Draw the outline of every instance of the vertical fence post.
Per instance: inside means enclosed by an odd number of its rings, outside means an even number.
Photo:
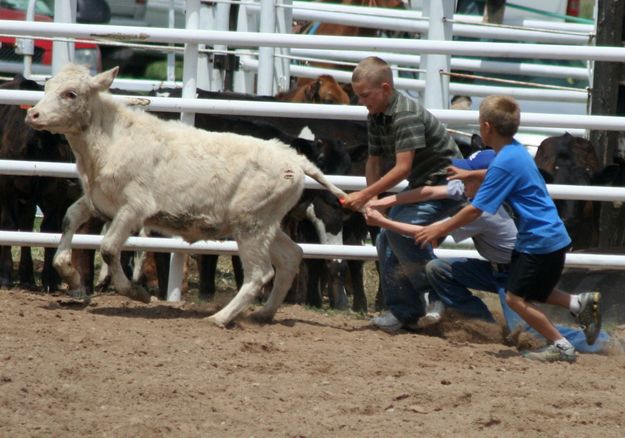
[[[428,54],[421,57],[422,62],[422,66],[426,71],[425,76],[426,84],[424,102],[425,107],[429,109],[444,109],[448,107],[449,97],[449,77],[440,73],[450,71],[450,56],[442,54]],[[428,39],[450,41],[452,38],[452,25],[447,19],[453,19],[454,0],[432,0],[424,2],[423,9],[424,14],[429,18],[429,24]]]
[[[194,44],[186,43],[184,52],[183,73],[183,81],[182,98],[195,98],[197,86],[198,58],[198,45]],[[184,269],[185,257],[183,253],[171,253],[169,275],[167,290],[167,301],[181,301],[181,289]],[[186,5],[186,29],[199,29],[200,0],[187,0]],[[195,113],[181,112],[181,120],[185,123],[194,125]]]
[[[211,77],[213,72],[212,65],[209,61],[209,56],[205,51],[201,52],[198,52],[197,87],[206,90],[210,90],[212,85]],[[212,7],[205,3],[201,3],[199,13],[199,28],[203,30],[205,29],[216,30],[215,29],[212,23],[213,19]],[[198,46],[202,50],[206,48],[205,43]]]
[[[259,47],[259,64],[257,80],[257,95],[273,95],[274,59],[274,47]],[[260,25],[260,32],[269,33],[275,32],[276,22],[275,4],[274,0],[261,0]]]
[[[237,18],[237,32],[257,32],[259,28],[258,15],[252,10],[250,10],[243,1],[239,6]],[[254,84],[255,74],[252,72],[241,67],[234,72],[233,90],[242,93],[254,93]],[[248,55],[243,54],[247,49],[237,49],[236,52],[240,60],[252,58]]]
[[[275,92],[287,91],[290,87],[290,60],[288,56],[290,53],[290,48],[286,47],[282,47],[278,48],[275,48],[276,53],[283,56],[275,58],[276,80],[277,87]],[[280,7],[276,9],[276,18],[277,32],[283,34],[288,34],[292,33],[292,7]],[[283,0],[281,5],[288,6],[292,6],[292,0]]]
[[[167,53],[167,80],[173,82],[176,80],[175,75],[175,61],[176,59],[174,51]],[[170,0],[168,15],[168,28],[175,28],[175,5],[174,0]],[[169,46],[174,46],[174,44],[169,44]]]
[[[223,64],[221,69],[216,67],[215,59],[221,58],[229,47],[225,45],[214,45],[212,75],[210,89],[213,91],[220,91],[224,90],[225,76],[225,71],[223,68]],[[229,31],[229,22],[230,4],[226,3],[218,2],[214,7],[214,21],[212,30],[225,31]]]
[[[53,75],[57,73],[63,66],[72,62],[74,58],[74,43],[57,41],[53,41],[52,68]],[[56,0],[54,8],[54,21],[60,23],[74,23],[76,19],[77,0]]]

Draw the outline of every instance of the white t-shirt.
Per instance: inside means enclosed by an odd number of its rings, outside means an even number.
[[[511,253],[514,248],[517,234],[517,229],[513,220],[502,205],[494,215],[483,211],[481,216],[474,221],[452,232],[451,235],[455,242],[460,242],[468,238],[472,238],[474,242],[476,249],[481,256],[492,262],[499,263],[509,263],[511,258]],[[459,180],[451,180],[447,185],[447,190],[449,198],[454,199],[464,199],[464,184]]]

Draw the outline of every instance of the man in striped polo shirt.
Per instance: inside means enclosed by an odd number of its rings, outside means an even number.
[[[368,57],[361,61],[352,74],[352,86],[361,103],[367,107],[369,114],[367,119],[369,148],[366,169],[367,188],[351,193],[345,201],[344,206],[356,210],[362,210],[366,204],[405,179],[409,181],[409,189],[427,185],[437,185],[446,183],[446,169],[454,158],[462,158],[459,149],[442,124],[418,102],[395,90],[391,69],[385,61],[377,57]],[[424,270],[425,264],[434,257],[431,247],[421,248],[410,238],[389,230],[382,230],[376,244],[380,264],[381,286],[388,311],[373,319],[373,324],[386,331],[393,332],[418,320],[425,312],[423,296],[429,289]],[[388,213],[388,217],[397,221],[414,224],[428,224],[452,214],[462,206],[457,200],[446,199],[412,204],[404,204],[393,206]],[[390,166],[390,171],[383,173]]]

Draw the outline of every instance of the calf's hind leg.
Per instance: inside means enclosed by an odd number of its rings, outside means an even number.
[[[245,238],[237,238],[240,256],[243,266],[244,276],[243,285],[228,305],[215,314],[207,318],[211,322],[221,327],[225,326],[249,306],[258,294],[263,286],[270,281],[274,274],[271,264],[270,250],[271,238],[266,234],[252,236],[245,236]]]
[[[144,288],[139,285],[130,283],[123,269],[121,263],[121,249],[126,240],[134,230],[138,229],[142,223],[142,219],[130,206],[125,206],[120,209],[111,223],[102,240],[101,249],[102,258],[107,264],[109,268],[112,282],[118,293],[132,299],[148,303],[151,301],[151,296]]]
[[[270,251],[271,261],[275,268],[275,277],[273,282],[273,286],[268,299],[263,308],[253,313],[252,316],[255,320],[264,322],[271,321],[275,314],[278,308],[282,303],[298,271],[303,255],[302,249],[296,244],[282,231],[278,230],[275,238],[271,244]]]

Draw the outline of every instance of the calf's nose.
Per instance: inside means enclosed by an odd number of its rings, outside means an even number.
[[[31,124],[31,123],[39,118],[39,112],[33,108],[29,108],[26,115],[25,121],[27,124]]]

